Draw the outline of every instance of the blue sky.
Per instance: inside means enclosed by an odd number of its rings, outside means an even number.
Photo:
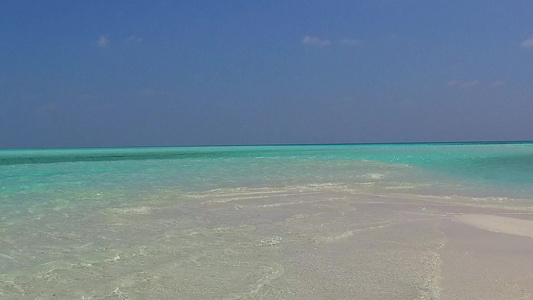
[[[443,141],[533,140],[533,3],[528,1],[67,1],[7,0],[0,3],[0,148],[159,146],[242,144],[406,142]]]

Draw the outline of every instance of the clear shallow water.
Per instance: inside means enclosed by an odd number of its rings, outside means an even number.
[[[356,145],[288,146],[246,146],[222,147],[91,149],[39,150],[0,150],[0,173],[2,197],[6,202],[17,196],[42,193],[95,191],[106,192],[128,190],[135,190],[142,193],[147,190],[178,189],[189,191],[200,191],[217,188],[240,187],[277,186],[317,183],[368,183],[388,185],[429,185],[437,191],[451,183],[455,188],[473,193],[501,196],[526,197],[533,194],[533,143],[515,143],[511,144],[402,144]]]
[[[142,298],[142,285],[151,280],[163,286],[181,283],[200,284],[192,279],[210,273],[224,275],[230,265],[235,266],[233,278],[248,278],[252,283],[235,284],[236,290],[279,275],[278,264],[270,261],[257,265],[255,254],[274,255],[268,247],[280,244],[282,236],[272,231],[261,230],[259,214],[239,214],[242,209],[240,202],[249,199],[258,202],[255,209],[273,207],[281,209],[279,213],[262,221],[280,231],[275,222],[289,205],[317,201],[320,197],[344,199],[345,195],[368,194],[392,195],[407,194],[436,199],[459,198],[463,201],[481,201],[485,204],[510,206],[533,207],[533,143],[515,143],[511,144],[426,144],[210,147],[36,150],[0,150],[0,288],[0,294],[12,299],[35,298],[42,294],[49,298],[56,290],[68,298],[103,299],[116,297],[129,286],[133,289],[128,292]],[[200,257],[210,262],[213,268],[206,268],[195,277],[193,273],[178,276],[172,267],[165,265],[170,262],[192,271]],[[232,257],[231,263],[217,265],[218,257],[211,256],[210,248],[224,250],[221,256]],[[152,291],[149,295],[185,295],[183,291],[166,291],[162,286],[160,291]],[[316,223],[310,223],[297,230],[322,229]],[[88,282],[99,288],[101,293],[85,288]],[[297,209],[286,218],[299,218]],[[298,239],[298,248],[307,242]],[[244,250],[234,245],[249,245]],[[228,233],[228,238],[220,238],[222,233]],[[190,286],[189,291],[203,288]],[[218,290],[213,281],[213,292]]]

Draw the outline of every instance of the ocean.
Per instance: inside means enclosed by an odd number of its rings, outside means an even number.
[[[444,143],[410,144],[248,146],[80,149],[0,150],[0,298],[7,299],[121,299],[206,298],[243,299],[263,295],[274,299],[283,292],[272,284],[283,273],[280,262],[287,258],[287,253],[278,251],[296,229],[287,230],[288,218],[299,219],[299,214],[284,215],[290,205],[302,205],[302,216],[320,214],[319,210],[305,213],[305,205],[323,197],[330,199],[347,199],[364,195],[424,199],[490,207],[533,209],[533,143]],[[303,226],[299,230],[298,250],[310,239]],[[280,210],[264,218],[262,212],[270,207]],[[284,297],[291,298],[290,289],[286,287]]]

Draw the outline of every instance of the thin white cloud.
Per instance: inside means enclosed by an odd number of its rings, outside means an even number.
[[[140,96],[145,97],[163,96],[171,96],[173,95],[169,92],[162,90],[155,89],[151,88],[143,88],[145,89],[140,89],[138,92]]]
[[[451,80],[447,82],[447,85],[450,86],[457,86],[461,83],[457,80]]]
[[[330,45],[331,43],[330,41],[326,39],[322,39],[318,37],[314,36],[307,36],[302,40],[302,44],[310,46],[316,46],[321,47]]]
[[[154,90],[150,88],[145,88],[147,89],[143,89],[139,90],[139,95],[143,96],[147,96],[147,97],[156,95],[157,94]]]
[[[521,43],[522,47],[526,48],[530,48],[533,47],[533,37],[531,37],[525,40]]]
[[[499,80],[491,82],[490,86],[491,85],[493,87],[500,87],[505,85],[506,83],[506,82],[502,80]]]
[[[468,81],[461,83],[460,87],[472,87],[477,86],[481,84],[481,81],[477,80],[471,80],[473,81]]]
[[[344,39],[340,41],[341,46],[342,45],[351,46],[358,46],[362,44],[362,41],[355,39]]]
[[[55,115],[58,111],[58,106],[54,103],[50,102],[34,110],[34,112],[40,115],[51,116],[51,115]]]
[[[455,80],[451,80],[447,82],[447,84],[448,86],[453,87],[466,88],[478,86],[482,84],[482,82],[478,80],[464,81]]]
[[[127,43],[128,42],[135,43],[139,43],[143,42],[143,38],[141,38],[133,35],[126,38]]]
[[[99,47],[103,48],[108,46],[109,42],[109,35],[105,34],[107,35],[101,35],[98,39],[96,43],[98,47]]]

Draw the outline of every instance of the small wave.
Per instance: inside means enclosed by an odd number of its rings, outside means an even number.
[[[368,173],[370,174],[365,174],[358,177],[362,178],[377,179],[381,179],[387,176],[387,174],[379,173]]]
[[[110,209],[110,211],[116,213],[129,215],[136,214],[148,214],[153,210],[151,207],[143,206],[139,206],[141,207],[136,207],[118,208],[114,208]]]

